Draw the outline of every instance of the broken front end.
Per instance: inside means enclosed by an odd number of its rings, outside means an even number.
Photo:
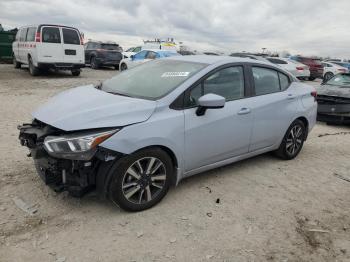
[[[318,105],[318,111],[317,120],[329,123],[338,123],[343,124],[350,123],[350,98],[345,97],[333,96],[322,95],[318,95],[317,97]]]
[[[108,178],[105,175],[116,158],[120,158],[123,154],[100,147],[98,145],[119,131],[118,128],[101,129],[67,132],[48,125],[35,119],[31,124],[24,124],[18,127],[20,131],[19,137],[21,145],[29,148],[30,152],[28,156],[33,158],[37,172],[44,182],[57,192],[67,191],[73,196],[79,197],[91,190],[96,188],[98,192],[101,196],[105,196],[107,190],[105,185]]]

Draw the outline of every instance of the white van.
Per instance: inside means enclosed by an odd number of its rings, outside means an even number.
[[[59,70],[70,70],[74,76],[80,75],[80,68],[85,67],[85,62],[83,40],[81,35],[78,29],[71,27],[56,25],[43,24],[39,25],[27,26],[20,28],[13,43],[13,61],[15,68],[20,68],[22,64],[28,64],[30,74],[34,76],[40,74],[40,69],[47,70],[51,68]]]

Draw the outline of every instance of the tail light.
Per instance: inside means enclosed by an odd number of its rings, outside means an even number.
[[[318,100],[317,99],[317,91],[315,90],[311,92],[311,96],[315,97],[314,98],[314,101]]]
[[[304,70],[304,67],[299,66],[295,68],[298,70]]]
[[[35,38],[35,42],[41,42],[41,36],[40,32],[36,32]]]
[[[347,70],[345,69],[338,69],[339,72],[345,73]]]

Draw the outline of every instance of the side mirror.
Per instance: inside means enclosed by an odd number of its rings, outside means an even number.
[[[134,55],[131,55],[130,58],[132,60],[134,60]]]
[[[197,111],[196,109],[196,114],[197,116],[201,116],[204,115],[207,109],[216,109],[223,108],[225,104],[225,98],[221,96],[215,94],[209,93],[211,94],[207,94],[199,98],[198,101],[199,105]]]

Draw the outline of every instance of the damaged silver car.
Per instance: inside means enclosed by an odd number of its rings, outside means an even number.
[[[165,196],[170,186],[178,184],[183,178],[208,170],[267,152],[273,151],[280,157],[287,160],[293,159],[299,154],[308,135],[316,121],[317,106],[315,89],[300,82],[286,71],[269,63],[242,58],[215,56],[178,56],[149,62],[126,71],[96,86],[91,85],[74,88],[63,92],[52,98],[32,114],[34,119],[31,123],[20,126],[20,143],[28,147],[38,172],[47,185],[58,191],[68,190],[72,195],[80,196],[90,190],[96,190],[101,197],[108,198],[125,210],[140,211],[154,206]]]
[[[318,104],[318,114],[317,119],[320,121],[326,122],[330,124],[350,124],[350,74],[345,73],[336,75],[326,82],[322,84],[318,90],[318,94],[317,98]]]

